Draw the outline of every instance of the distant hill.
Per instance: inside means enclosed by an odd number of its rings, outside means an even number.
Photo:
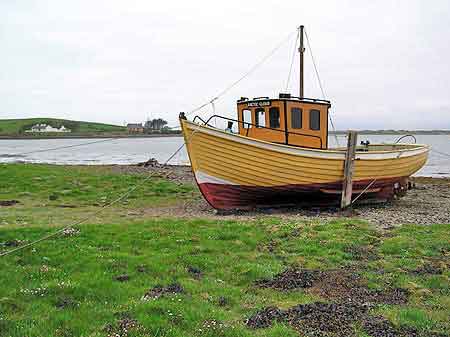
[[[0,136],[32,136],[38,133],[30,133],[25,131],[38,124],[45,124],[58,129],[62,126],[71,130],[71,132],[65,133],[50,132],[46,133],[39,133],[40,136],[51,135],[71,136],[84,135],[118,134],[126,133],[126,127],[108,124],[89,122],[67,120],[63,119],[45,118],[30,118],[26,119],[0,119]]]

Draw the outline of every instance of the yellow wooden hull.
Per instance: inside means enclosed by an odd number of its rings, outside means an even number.
[[[345,157],[345,150],[327,150],[309,149],[271,143],[225,132],[211,127],[199,125],[186,120],[180,120],[193,172],[201,191],[209,203],[214,207],[220,209],[246,208],[308,202],[309,201],[336,201],[341,190]],[[390,198],[399,189],[404,189],[407,178],[419,170],[426,163],[429,147],[425,145],[404,144],[400,145],[371,145],[368,152],[357,152],[353,179],[354,193],[358,193],[374,180],[366,194],[386,199]]]

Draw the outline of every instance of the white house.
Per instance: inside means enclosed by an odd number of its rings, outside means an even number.
[[[45,124],[35,124],[37,125],[33,125],[30,130],[25,130],[25,132],[35,133],[38,132],[71,132],[71,130],[67,128],[66,129],[63,125],[59,128],[55,128],[49,125]]]

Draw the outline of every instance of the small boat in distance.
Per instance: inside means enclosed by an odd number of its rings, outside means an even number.
[[[330,101],[319,99],[305,98],[303,94],[303,26],[299,26],[300,49],[300,88],[298,98],[284,92],[275,98],[261,97],[250,99],[243,97],[237,101],[237,119],[214,115],[205,121],[197,115],[191,122],[187,120],[184,113],[180,113],[180,122],[192,168],[196,181],[202,194],[212,207],[223,210],[310,204],[326,205],[340,203],[345,177],[344,171],[346,160],[347,148],[328,149],[328,126]],[[359,200],[368,199],[385,201],[404,194],[408,187],[408,178],[425,165],[428,156],[429,146],[416,144],[365,144],[357,147],[355,152],[351,195]],[[229,125],[225,131],[210,124],[212,120],[223,120]],[[234,122],[238,127],[237,133],[233,133],[232,129]]]

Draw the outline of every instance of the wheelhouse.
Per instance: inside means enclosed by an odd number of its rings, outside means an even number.
[[[321,149],[328,149],[328,111],[331,105],[329,101],[316,99],[294,97],[289,94],[280,94],[279,98],[273,99],[266,97],[260,97],[249,99],[244,97],[237,101],[238,123],[238,131],[240,135],[270,142],[303,147]]]

